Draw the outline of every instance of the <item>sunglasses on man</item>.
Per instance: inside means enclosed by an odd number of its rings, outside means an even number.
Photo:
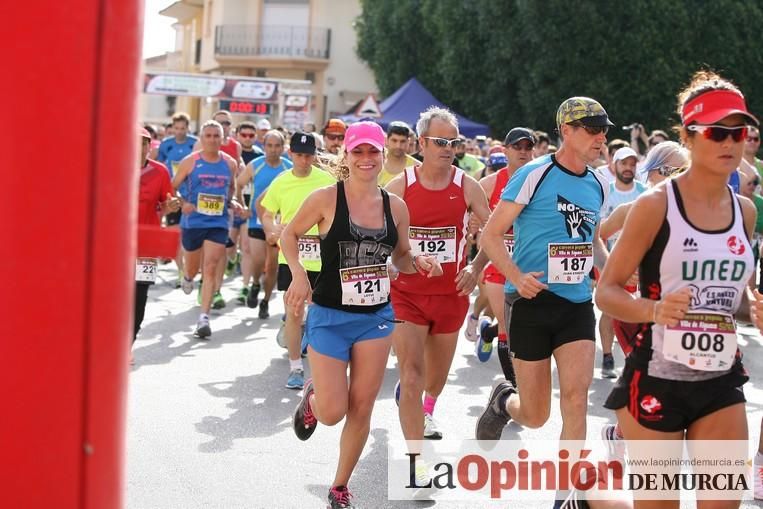
[[[444,138],[434,137],[425,136],[424,138],[430,140],[438,146],[443,148],[450,146],[454,148],[461,146],[464,142],[464,140],[457,138],[448,140]]]
[[[240,132],[239,135],[240,137],[249,139],[255,137],[255,133],[247,132]]]
[[[583,128],[590,135],[595,136],[601,134],[607,134],[609,130],[609,126],[588,126],[583,124],[579,122],[572,122],[568,124],[574,127]]]
[[[722,142],[730,136],[734,142],[739,142],[746,138],[748,129],[746,125],[740,126],[708,125],[700,125],[694,124],[687,127],[688,130],[701,133],[705,139],[717,142]]]

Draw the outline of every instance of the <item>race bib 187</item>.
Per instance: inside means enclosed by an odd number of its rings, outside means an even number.
[[[548,243],[548,283],[565,284],[574,284],[582,282],[593,266],[593,248],[592,243]]]

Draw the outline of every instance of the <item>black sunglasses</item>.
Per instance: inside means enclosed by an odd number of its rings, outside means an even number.
[[[609,126],[587,126],[579,122],[573,122],[568,124],[572,126],[585,129],[588,134],[593,136],[601,134],[607,134],[609,130]]]
[[[731,136],[734,142],[739,142],[746,138],[748,129],[746,125],[740,126],[708,125],[698,125],[694,124],[687,127],[688,130],[696,132],[702,133],[704,138],[710,140],[717,142],[721,142],[727,139],[728,136]]]

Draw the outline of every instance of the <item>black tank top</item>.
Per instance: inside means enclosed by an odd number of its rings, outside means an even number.
[[[342,287],[340,277],[340,269],[385,264],[397,244],[398,236],[390,206],[389,196],[385,190],[380,189],[383,201],[384,219],[384,227],[378,230],[372,230],[355,225],[351,220],[344,189],[344,183],[340,181],[336,184],[337,196],[334,220],[327,234],[320,239],[321,259],[321,270],[314,289],[312,298],[315,303],[327,307],[355,313],[373,313],[385,307],[390,299],[388,295],[383,303],[371,305],[342,305]]]

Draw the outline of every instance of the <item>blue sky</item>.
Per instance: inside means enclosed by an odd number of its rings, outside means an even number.
[[[174,31],[171,27],[174,19],[159,15],[159,11],[171,4],[176,0],[145,0],[144,23],[143,50],[143,59],[163,54],[174,49]]]

